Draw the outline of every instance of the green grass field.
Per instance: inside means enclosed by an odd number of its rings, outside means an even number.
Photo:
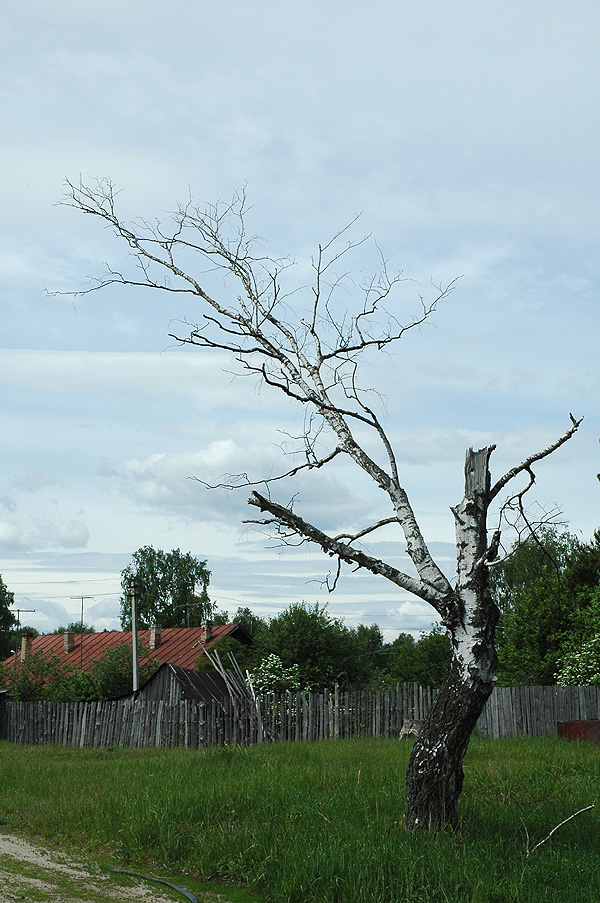
[[[542,900],[566,903],[600,899],[600,747],[548,738],[493,741],[473,738],[465,763],[465,780],[458,831],[430,836],[403,832],[404,774],[411,742],[369,740],[211,749],[206,751],[40,748],[0,745],[0,824],[4,828],[131,867],[169,876],[184,875],[234,881],[260,894],[265,901],[308,901],[316,903],[451,903],[537,903]],[[547,842],[532,850],[555,826],[581,808],[594,804],[598,807],[566,823]]]

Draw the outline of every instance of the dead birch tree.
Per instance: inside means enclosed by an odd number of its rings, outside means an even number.
[[[252,491],[248,503],[261,511],[255,522],[273,529],[285,542],[294,537],[314,543],[340,564],[366,569],[432,605],[451,639],[451,657],[446,677],[415,742],[407,771],[406,828],[432,830],[457,823],[457,804],[463,782],[463,761],[470,735],[494,685],[496,664],[495,629],[499,614],[490,592],[488,570],[499,555],[501,518],[488,535],[488,511],[511,482],[524,474],[527,485],[513,495],[509,507],[523,509],[523,494],[534,484],[533,466],[569,440],[582,421],[572,418],[567,430],[548,447],[530,455],[493,483],[489,463],[495,446],[466,451],[463,498],[452,508],[456,539],[456,577],[452,584],[432,557],[400,477],[394,449],[380,417],[374,395],[359,384],[359,366],[366,353],[389,350],[410,330],[425,322],[453,287],[438,290],[430,302],[420,299],[420,312],[406,323],[390,312],[399,276],[390,276],[385,269],[363,289],[353,311],[336,314],[335,292],[340,280],[333,275],[343,255],[353,248],[343,230],[314,256],[310,300],[299,315],[299,299],[286,297],[281,278],[289,263],[255,256],[254,243],[245,235],[245,194],[238,194],[230,205],[218,205],[202,209],[190,203],[177,209],[168,224],[140,222],[128,225],[118,217],[112,183],[104,180],[92,186],[69,184],[68,204],[102,221],[128,244],[135,267],[122,271],[110,268],[85,291],[94,291],[113,284],[135,286],[170,294],[187,293],[200,301],[197,323],[186,334],[172,337],[197,348],[226,350],[240,363],[242,369],[310,411],[302,438],[302,462],[275,479],[325,467],[341,456],[348,458],[376,485],[388,510],[384,517],[352,534],[332,536],[299,515],[292,506],[273,501],[269,491]],[[364,552],[358,541],[389,525],[396,525],[417,573],[416,577]],[[234,291],[209,292],[205,273],[216,267],[235,279]],[[259,486],[245,477],[236,485]],[[375,442],[373,446],[363,439],[367,432]]]

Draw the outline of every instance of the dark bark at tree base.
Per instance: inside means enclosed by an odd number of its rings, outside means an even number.
[[[457,806],[463,783],[463,761],[471,734],[482,710],[493,689],[493,683],[461,680],[457,675],[450,673],[437,695],[413,747],[408,766],[406,778],[406,792],[407,804],[405,826],[407,830],[439,830],[445,827],[455,827],[457,823]]]

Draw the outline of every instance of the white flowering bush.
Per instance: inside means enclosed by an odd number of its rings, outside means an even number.
[[[556,676],[557,684],[567,686],[600,685],[600,635],[597,635],[588,642],[583,644],[579,650],[566,654],[560,663],[560,667]]]
[[[259,696],[267,693],[299,690],[301,686],[299,667],[296,663],[288,668],[284,667],[280,656],[271,653],[261,663],[251,676],[253,687]]]

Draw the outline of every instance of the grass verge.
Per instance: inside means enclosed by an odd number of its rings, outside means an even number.
[[[411,901],[422,903],[572,903],[600,897],[599,800],[600,749],[550,738],[495,741],[474,737],[467,756],[458,832],[426,836],[403,832],[404,776],[410,745],[389,740],[267,745],[253,748],[222,748],[203,751],[41,748],[0,745],[0,822],[5,828],[41,838],[158,873],[237,882],[276,903],[395,903]],[[526,854],[562,820],[591,803],[598,807],[569,822],[538,849]]]

